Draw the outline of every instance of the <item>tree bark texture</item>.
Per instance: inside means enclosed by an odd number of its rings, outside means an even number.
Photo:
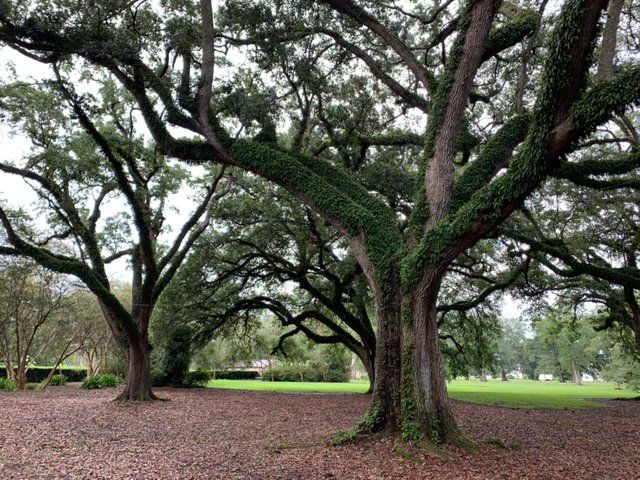
[[[432,441],[458,443],[458,438],[461,434],[455,422],[449,402],[446,386],[443,358],[439,343],[438,325],[436,309],[442,274],[434,269],[429,269],[412,293],[412,331],[413,351],[414,393],[416,400],[416,420],[422,432],[427,434]],[[405,395],[411,395],[411,391],[405,391]]]
[[[610,81],[613,77],[614,64],[616,49],[617,32],[620,20],[621,12],[624,4],[624,0],[612,0],[609,6],[607,15],[607,19],[604,30],[596,78],[601,81]]]
[[[381,431],[400,432],[404,440],[415,441],[445,442],[466,446],[472,445],[457,426],[449,403],[444,372],[444,365],[439,340],[436,307],[442,273],[433,269],[411,292],[402,294],[398,285],[393,294],[376,299],[378,314],[378,344],[376,354],[376,380],[370,417],[379,419],[373,423],[374,430]]]
[[[572,382],[577,385],[581,385],[582,383],[581,379],[581,375],[577,368],[577,367],[574,361],[572,361]]]
[[[399,277],[397,278],[386,293],[382,293],[378,288],[375,300],[376,304],[376,316],[378,320],[378,339],[376,347],[375,370],[375,380],[372,403],[375,409],[380,407],[383,414],[382,418],[377,419],[374,426],[375,430],[397,431],[401,421],[401,405],[400,382],[402,369],[401,328],[400,318],[401,314],[401,298]]]
[[[151,387],[150,358],[151,346],[147,338],[142,338],[129,343],[127,382],[125,389],[117,398],[117,400],[130,401],[143,401],[156,400],[157,398],[153,393]]]

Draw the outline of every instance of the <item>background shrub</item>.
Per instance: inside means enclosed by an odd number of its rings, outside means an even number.
[[[184,385],[191,387],[205,386],[208,381],[212,379],[213,376],[211,371],[205,370],[198,370],[194,371],[191,371],[186,374],[184,378]]]
[[[123,383],[124,383],[124,378],[113,374],[105,374],[96,376],[88,377],[82,382],[81,388],[88,389],[95,389],[115,387]]]
[[[189,372],[189,368],[191,361],[191,329],[185,325],[178,325],[173,330],[167,342],[164,359],[162,367],[162,377],[158,378],[160,385],[169,385],[180,386],[186,384],[186,377]]]
[[[43,366],[32,366],[27,370],[26,375],[27,382],[32,383],[40,383],[46,379],[51,370],[51,367]],[[66,376],[66,382],[81,382],[86,378],[87,374],[86,369],[80,368],[57,368],[56,370],[57,374]],[[6,372],[4,369],[0,369],[0,378],[6,378]]]
[[[49,385],[52,386],[61,386],[66,385],[67,381],[67,377],[63,374],[57,374],[52,376]]]
[[[100,376],[100,383],[102,387],[115,387],[123,383],[124,383],[124,378],[113,374],[104,374]]]
[[[224,380],[254,380],[259,378],[259,373],[255,371],[235,370],[224,370],[213,372],[214,378]]]
[[[5,378],[0,378],[0,391],[14,391],[16,388],[16,383],[12,381]]]
[[[300,368],[291,366],[276,366],[269,369],[265,369],[262,375],[262,381],[269,381],[298,382],[304,381],[307,382],[348,382],[345,370],[333,369],[323,372],[312,366],[306,366],[302,367],[302,377]]]

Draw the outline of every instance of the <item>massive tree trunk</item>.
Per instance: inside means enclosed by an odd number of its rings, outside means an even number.
[[[412,362],[405,366],[405,383],[403,391],[404,420],[403,437],[415,440],[417,432],[422,437],[437,443],[443,442],[461,445],[470,445],[470,442],[456,425],[447,393],[442,353],[440,348],[436,306],[442,277],[442,273],[434,269],[427,271],[423,278],[412,292],[411,328],[405,328],[405,349],[410,348],[412,355],[405,355],[405,362]],[[412,404],[416,406],[412,412]],[[413,372],[408,372],[409,367]]]
[[[129,341],[127,383],[125,389],[117,398],[117,400],[140,401],[156,400],[157,398],[153,393],[151,388],[150,355],[152,348],[146,336],[137,340],[131,340]]]
[[[401,294],[399,283],[386,290],[387,296],[375,299],[378,306],[378,344],[376,352],[376,379],[372,408],[365,426],[373,430],[400,433],[404,441],[427,441],[437,443],[445,442],[465,446],[473,445],[456,425],[447,394],[443,360],[439,342],[436,308],[441,278],[441,272],[430,271],[412,292]]]
[[[370,414],[372,422],[367,426],[375,431],[397,431],[401,424],[400,391],[402,366],[401,343],[401,303],[400,282],[398,277],[395,281],[390,282],[389,288],[383,293],[375,288],[376,315],[378,323],[378,338],[376,346],[375,371],[375,381],[373,389],[372,408]]]

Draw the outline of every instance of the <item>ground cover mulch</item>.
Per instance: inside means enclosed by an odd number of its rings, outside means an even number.
[[[0,479],[230,479],[304,479],[640,479],[640,401],[609,401],[607,408],[577,411],[526,411],[453,402],[458,423],[481,445],[479,453],[472,454],[459,451],[451,458],[413,450],[416,459],[408,459],[396,449],[392,438],[332,447],[329,441],[335,431],[353,426],[366,411],[369,401],[367,395],[291,394],[204,389],[185,390],[159,389],[156,393],[171,401],[140,404],[125,404],[112,402],[119,389],[86,391],[73,387],[54,387],[42,392],[0,392]],[[485,442],[496,437],[515,448],[507,449]]]

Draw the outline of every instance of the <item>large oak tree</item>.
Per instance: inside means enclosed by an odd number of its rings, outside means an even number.
[[[406,439],[466,442],[455,423],[446,394],[437,323],[438,293],[447,268],[459,255],[493,232],[550,174],[562,167],[589,168],[568,155],[599,125],[640,99],[640,67],[633,65],[620,69],[610,80],[598,81],[588,75],[600,31],[599,23],[608,3],[604,0],[565,0],[544,45],[545,60],[530,98],[530,111],[518,107],[498,112],[486,110],[492,117],[479,144],[458,158],[458,141],[467,129],[467,113],[476,101],[490,98],[478,75],[488,62],[535,31],[539,21],[534,13],[509,7],[499,13],[499,2],[487,0],[439,4],[429,9],[421,2],[410,2],[406,10],[386,3],[325,0],[326,9],[310,8],[311,2],[241,2],[252,25],[257,25],[266,33],[258,44],[243,34],[243,25],[224,24],[233,39],[275,53],[320,46],[305,71],[317,71],[316,82],[331,77],[349,83],[349,75],[334,69],[336,57],[353,71],[369,70],[368,84],[390,92],[403,107],[423,112],[427,119],[419,155],[413,156],[414,198],[399,217],[394,206],[333,161],[329,153],[337,150],[345,161],[351,148],[325,114],[326,94],[305,93],[297,76],[290,75],[291,90],[297,92],[303,115],[298,118],[301,135],[288,146],[276,143],[273,117],[261,116],[262,131],[253,139],[244,125],[239,135],[230,135],[219,103],[226,92],[215,79],[216,39],[226,35],[214,29],[211,2],[204,0],[199,4],[167,1],[168,9],[156,11],[145,2],[82,2],[82,9],[72,1],[54,3],[45,16],[28,1],[17,6],[0,3],[0,41],[45,63],[68,63],[80,58],[114,77],[134,97],[160,152],[187,161],[213,162],[251,171],[281,185],[341,231],[366,276],[373,293],[378,325],[374,403],[366,425],[372,429],[402,430]],[[300,147],[314,111],[329,140],[311,152]],[[390,121],[375,134],[406,128],[407,123]],[[507,78],[500,92],[525,91]],[[375,101],[360,113],[382,111]],[[605,173],[614,165],[604,160],[598,167]],[[342,110],[359,105],[341,101]],[[173,126],[191,133],[181,137]],[[258,66],[266,71],[271,65],[264,63]]]
[[[198,180],[179,166],[172,165],[137,133],[131,106],[112,82],[106,79],[102,82],[99,99],[95,102],[76,93],[55,68],[54,80],[33,85],[17,81],[2,87],[2,105],[10,123],[32,140],[33,148],[20,162],[0,161],[0,171],[24,178],[33,189],[48,226],[42,233],[26,227],[20,220],[24,216],[4,205],[0,207],[0,220],[6,234],[6,244],[0,247],[0,254],[28,256],[51,271],[73,275],[82,281],[97,298],[103,315],[115,339],[128,357],[127,386],[119,398],[126,400],[142,400],[156,398],[151,390],[149,324],[156,302],[179,268],[193,244],[210,223],[210,208],[229,189],[221,187],[225,168],[210,172]],[[171,236],[165,221],[172,197],[187,182],[203,193],[192,211],[186,215],[178,231]],[[119,259],[127,259],[131,268],[132,296],[130,306],[118,299],[106,267]]]

